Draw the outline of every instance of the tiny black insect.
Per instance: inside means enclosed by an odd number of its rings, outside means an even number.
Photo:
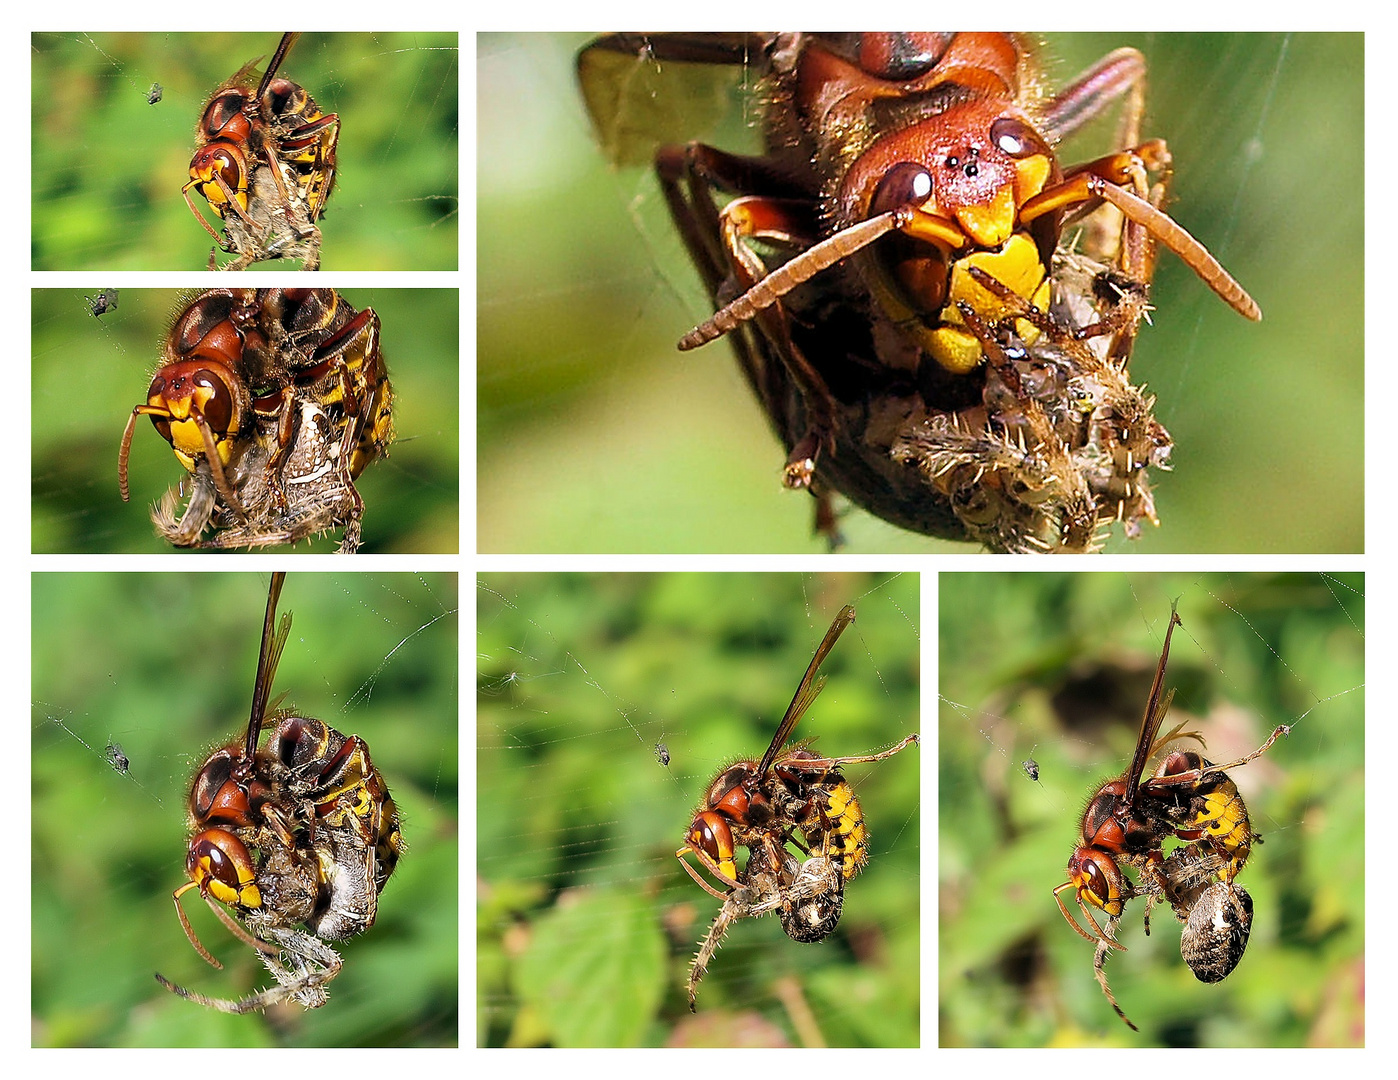
[[[109,764],[119,773],[123,775],[127,774],[130,763],[119,743],[109,742],[106,746],[106,758]]]
[[[118,306],[119,289],[103,289],[94,297],[86,297],[90,313],[95,317],[99,317],[107,312],[116,310]]]

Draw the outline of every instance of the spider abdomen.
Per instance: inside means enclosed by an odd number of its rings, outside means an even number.
[[[844,876],[837,860],[818,856],[805,861],[789,891],[792,901],[780,909],[780,917],[784,932],[793,940],[804,943],[815,943],[823,940],[835,930],[842,916]]]
[[[1181,955],[1197,978],[1204,983],[1218,983],[1235,969],[1246,948],[1253,916],[1253,901],[1244,887],[1220,880],[1209,886],[1191,911],[1181,937]]]

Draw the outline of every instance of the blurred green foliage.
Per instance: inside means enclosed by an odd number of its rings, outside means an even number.
[[[210,93],[253,58],[271,59],[280,34],[169,33],[111,34],[35,33],[32,40],[32,264],[34,269],[204,270],[213,243],[187,207],[179,189],[187,182],[196,125]],[[458,53],[455,33],[304,34],[283,63],[282,73],[306,88],[323,112],[338,114],[341,124],[335,189],[322,218],[322,270],[455,270],[458,265]],[[299,262],[282,260],[254,266],[282,270],[299,269]],[[161,83],[164,97],[153,106],[146,99],[152,83]],[[206,219],[211,218],[202,199],[191,194]]]
[[[776,918],[743,919],[733,926],[699,988],[697,1015],[689,1013],[686,988],[690,959],[721,905],[692,882],[674,858],[705,786],[727,762],[760,758],[835,612],[850,602],[858,616],[822,666],[829,683],[795,733],[831,756],[858,754],[889,746],[918,727],[918,575],[674,574],[615,575],[483,574],[478,586],[477,809],[477,1041],[482,1045],[793,1045],[916,1046],[919,1039],[919,748],[846,771],[862,802],[872,837],[870,863],[848,888],[837,933],[816,946],[786,939]]]
[[[780,491],[781,450],[725,343],[680,355],[675,341],[711,313],[648,168],[610,169],[598,148],[573,75],[574,57],[586,35],[482,35],[478,39],[479,402],[478,529],[483,551],[819,551],[808,497]],[[1152,325],[1143,329],[1131,368],[1158,398],[1156,414],[1175,437],[1174,472],[1155,476],[1161,527],[1130,543],[1117,533],[1110,550],[1149,552],[1360,551],[1363,543],[1363,39],[1361,35],[1050,34],[1045,51],[1051,85],[1061,86],[1116,46],[1135,45],[1151,65],[1145,134],[1167,138],[1174,158],[1171,210],[1260,301],[1265,321],[1252,325],[1231,312],[1174,256],[1162,254],[1154,282]],[[899,531],[860,511],[841,522],[852,551],[967,550]],[[677,132],[731,150],[755,148],[734,72],[729,123]],[[1063,161],[1075,164],[1107,149],[1097,130],[1062,146]]]
[[[151,374],[159,364],[166,330],[194,294],[170,290],[120,289],[118,310],[92,317],[83,290],[33,290],[32,295],[32,549],[36,552],[174,552],[153,530],[148,508],[187,473],[146,419],[139,420],[133,436],[129,470],[131,502],[121,502],[116,476],[118,449],[132,406],[144,403]],[[356,308],[373,307],[383,323],[380,344],[395,392],[394,413],[397,438],[387,457],[372,463],[355,483],[365,503],[362,550],[369,552],[457,552],[459,545],[458,294],[456,290],[348,289],[343,294]],[[296,551],[334,552],[342,529],[296,546]]]
[[[1365,849],[1364,575],[943,574],[940,578],[939,911],[940,1045],[1029,1045],[1351,1046],[1364,1044]],[[1171,607],[1178,596],[1182,625],[1174,635],[1165,686],[1178,688],[1166,725],[1186,719],[1207,738],[1210,761],[1234,760],[1257,748],[1276,724],[1291,723],[1295,730],[1260,758],[1231,773],[1262,837],[1240,879],[1256,902],[1251,940],[1239,967],[1217,986],[1199,983],[1178,955],[1179,927],[1166,906],[1155,909],[1149,938],[1142,931],[1143,900],[1128,903],[1117,934],[1128,951],[1113,954],[1105,968],[1117,1000],[1142,1031],[1134,1033],[1119,1021],[1093,978],[1093,946],[1067,927],[1054,902],[1088,797],[1129,763]],[[1020,764],[1033,756],[1040,780],[1033,783]],[[1063,898],[1081,922],[1070,890]]]
[[[32,578],[32,1010],[35,1046],[456,1045],[458,903],[457,576],[289,574],[280,604],[295,620],[272,690],[273,698],[365,739],[400,809],[408,852],[383,891],[375,927],[338,946],[346,963],[322,1009],[276,1006],[267,1015],[226,1016],[177,998],[155,983],[153,971],[213,997],[241,997],[272,982],[250,949],[233,939],[194,894],[182,898],[197,934],[227,970],[215,972],[192,951],[171,908],[170,892],[185,881],[186,804],[191,776],[209,753],[246,730],[267,590],[267,574],[34,574]],[[131,765],[121,776],[104,759],[107,739],[119,743]]]

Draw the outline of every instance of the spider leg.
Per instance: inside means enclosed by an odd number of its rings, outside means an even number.
[[[272,952],[283,952],[292,959],[293,968],[283,968],[270,957],[264,957],[267,966],[277,978],[279,985],[238,1000],[213,998],[187,989],[155,973],[156,980],[169,991],[187,1000],[225,1013],[240,1014],[263,1010],[286,1001],[295,1000],[307,1007],[318,1007],[328,999],[323,986],[338,975],[344,963],[339,955],[322,942],[302,932],[277,928],[265,928],[267,933],[280,947]]]
[[[1139,1030],[1122,1010],[1110,989],[1104,967],[1105,961],[1110,954],[1109,946],[1117,943],[1106,934],[1098,944],[1094,956],[1094,976],[1119,1017],[1134,1031]],[[1120,917],[1114,915],[1108,919],[1107,932],[1114,933]]]
[[[696,1012],[697,989],[732,922],[750,913],[746,902],[746,890],[739,888],[731,894],[716,916],[691,963],[688,984],[689,1005],[691,1012]]]

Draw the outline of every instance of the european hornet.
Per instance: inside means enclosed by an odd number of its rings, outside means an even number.
[[[255,547],[294,542],[341,525],[345,530],[341,552],[358,549],[363,503],[352,481],[392,443],[392,392],[378,344],[380,321],[372,309],[357,310],[331,289],[218,289],[198,294],[177,318],[166,340],[162,364],[150,382],[146,404],[134,406],[122,438],[117,472],[123,501],[128,499],[127,466],[136,417],[147,414],[190,475],[189,502],[177,516],[179,492],[170,491],[152,511],[158,534],[180,547]]]
[[[1123,775],[1102,785],[1090,799],[1082,816],[1078,842],[1067,865],[1069,880],[1052,891],[1063,916],[1077,933],[1096,945],[1093,973],[1121,1020],[1137,1031],[1110,991],[1103,964],[1112,949],[1125,949],[1114,937],[1127,902],[1138,895],[1148,897],[1144,923],[1148,934],[1150,906],[1162,900],[1170,904],[1179,922],[1186,923],[1181,942],[1182,955],[1200,981],[1217,982],[1231,972],[1241,958],[1251,926],[1252,900],[1235,881],[1259,838],[1253,833],[1246,806],[1228,772],[1260,757],[1291,728],[1279,725],[1260,748],[1237,760],[1217,766],[1195,751],[1164,751],[1176,737],[1203,741],[1197,733],[1181,731],[1183,724],[1157,737],[1174,692],[1162,693],[1173,628],[1182,624],[1173,606],[1130,767]],[[1071,888],[1091,933],[1074,919],[1061,895]],[[1171,837],[1185,842],[1166,856],[1162,844]],[[1135,885],[1123,872],[1123,864],[1138,871],[1141,881]],[[1149,761],[1160,759],[1154,774],[1142,780]],[[1105,930],[1095,919],[1093,907],[1107,915]]]
[[[302,257],[305,270],[319,269],[320,231],[316,224],[334,187],[339,116],[322,113],[307,90],[277,72],[300,34],[286,32],[261,79],[257,81],[256,60],[251,61],[215,90],[203,108],[196,132],[196,148],[182,193],[193,214],[223,251],[239,253],[224,269],[241,270],[257,260]],[[189,189],[197,190],[224,224],[224,236],[220,236],[194,206]],[[211,251],[208,269],[218,269]]]
[[[902,528],[1006,551],[1095,550],[1114,519],[1133,537],[1144,520],[1157,521],[1145,471],[1167,465],[1171,439],[1150,413],[1154,401],[1128,380],[1127,365],[1161,243],[1176,253],[1226,302],[1247,318],[1260,319],[1260,308],[1204,247],[1162,211],[1172,158],[1163,139],[1141,140],[1146,61],[1134,48],[1113,51],[1056,95],[1046,93],[1029,45],[1018,35],[909,33],[790,34],[614,35],[595,40],[577,58],[584,96],[604,144],[619,160],[634,152],[644,95],[664,96],[666,75],[682,83],[697,65],[723,65],[754,74],[766,151],[742,157],[699,142],[657,147],[653,161],[670,214],[717,312],[678,343],[683,351],[729,334],[745,375],[788,451],[783,483],[817,496],[817,528],[835,541],[834,492]],[[1117,152],[1065,169],[1053,147],[1118,102],[1124,102]]]
[[[374,925],[378,897],[405,849],[397,808],[364,740],[287,709],[267,712],[275,671],[292,623],[289,613],[276,622],[276,608],[285,573],[272,574],[249,720],[245,735],[213,753],[195,775],[189,800],[191,834],[185,863],[190,880],[172,893],[179,920],[192,946],[212,967],[223,967],[198,940],[179,901],[185,893],[195,889],[232,934],[254,949],[280,985],[236,1001],[205,997],[155,974],[161,985],[180,996],[223,1012],[246,1013],[291,1000],[311,1009],[327,1002],[326,984],[342,970],[342,958],[324,942],[348,939]],[[266,728],[273,733],[259,750],[259,739]]]
[[[919,740],[915,733],[885,751],[860,756],[824,758],[812,753],[803,743],[786,748],[787,739],[820,692],[825,680],[816,673],[839,637],[856,616],[853,607],[845,606],[837,615],[815,653],[761,761],[741,760],[725,768],[713,779],[676,855],[687,872],[705,891],[724,902],[692,961],[688,984],[690,1009],[695,1010],[698,985],[732,922],[777,910],[784,932],[797,942],[818,943],[834,931],[841,917],[845,884],[867,864],[869,834],[860,802],[840,770],[845,765],[885,760]],[[727,891],[714,888],[684,857],[690,853]],[[786,846],[794,843],[807,858],[801,863]],[[737,865],[737,848],[749,850],[744,866]]]

